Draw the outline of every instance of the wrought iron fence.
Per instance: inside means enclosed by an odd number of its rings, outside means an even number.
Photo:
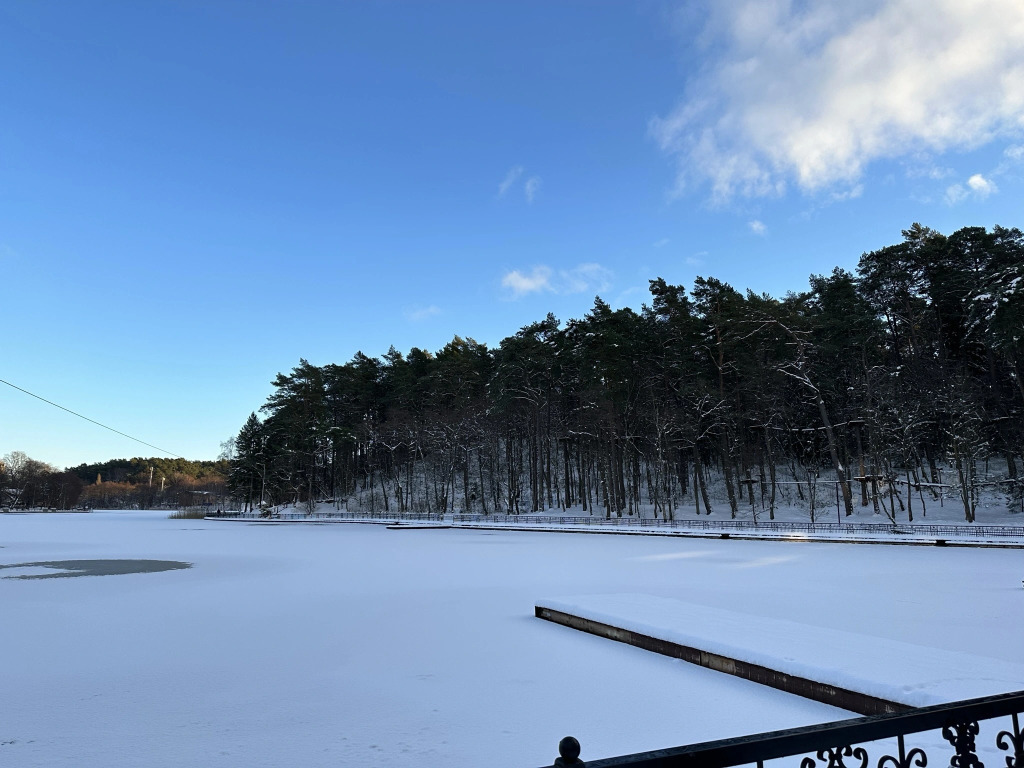
[[[706,531],[749,531],[800,534],[819,534],[840,535],[850,533],[958,538],[1013,537],[1024,538],[1024,526],[957,525],[850,523],[813,523],[770,521],[759,522],[735,520],[668,520],[657,518],[585,516],[513,515],[457,515],[449,517],[454,523],[486,523],[528,526],[558,525],[563,526],[597,526],[659,528]]]
[[[979,757],[978,740],[982,735],[981,723],[1009,716],[1010,722],[986,728],[985,738],[994,738],[994,748],[1005,753],[1005,768],[1024,768],[1024,735],[1020,727],[1020,716],[1024,711],[1024,691],[915,709],[902,713],[860,718],[603,759],[582,761],[579,742],[568,736],[559,743],[560,756],[553,765],[580,768],[728,768],[741,765],[754,765],[763,768],[764,761],[802,756],[799,768],[881,768],[927,768],[929,759],[924,748],[917,746],[907,749],[906,736],[937,730],[950,746],[948,765],[952,768],[986,768]],[[873,744],[896,737],[896,754],[882,754],[872,758],[865,745],[888,749],[886,744]],[[944,764],[933,756],[932,764],[937,768]]]
[[[866,523],[818,523],[736,520],[701,520],[646,518],[634,516],[615,517],[568,515],[500,515],[423,513],[317,512],[224,512],[207,514],[207,516],[257,520],[264,519],[301,521],[334,520],[389,522],[451,522],[455,524],[480,524],[518,526],[607,527],[668,529],[726,533],[756,532],[781,534],[842,536],[850,533],[887,536],[916,536],[941,539],[972,538],[1024,538],[1024,526]]]

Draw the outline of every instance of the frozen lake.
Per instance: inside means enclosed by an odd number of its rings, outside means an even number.
[[[552,763],[558,739],[570,733],[582,741],[585,759],[838,719],[848,713],[533,618],[534,600],[568,595],[642,593],[844,631],[1021,663],[1024,622],[1024,554],[1019,550],[983,550],[451,530],[391,531],[372,525],[267,525],[166,519],[164,512],[110,512],[85,515],[0,515],[0,565],[22,567],[0,569],[0,765],[91,768],[206,766],[538,766]],[[192,563],[190,568],[52,578],[3,578],[57,573],[36,563],[123,559]]]

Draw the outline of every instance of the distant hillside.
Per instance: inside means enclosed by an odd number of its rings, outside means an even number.
[[[196,480],[210,481],[223,480],[227,476],[229,469],[229,462],[225,460],[205,461],[170,458],[146,458],[137,457],[129,459],[114,459],[95,464],[84,464],[67,469],[88,484],[96,483],[98,478],[103,482],[127,483],[132,485],[147,484],[153,481],[159,484],[161,477],[169,480],[175,477],[187,477]]]

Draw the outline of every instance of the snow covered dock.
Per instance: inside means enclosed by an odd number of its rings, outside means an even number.
[[[936,649],[859,633],[816,627],[803,623],[758,616],[644,594],[619,594],[540,600],[535,607],[535,616],[569,627],[676,658],[865,715],[891,713],[917,707],[1024,690],[1024,665],[967,653]]]

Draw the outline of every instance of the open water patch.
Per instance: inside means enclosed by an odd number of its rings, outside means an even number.
[[[11,571],[6,574],[0,574],[0,578],[11,579],[42,579],[90,576],[122,575],[140,573],[152,573],[191,568],[193,563],[178,561],[139,559],[100,559],[98,560],[70,560],[42,561],[0,565],[0,571]]]

